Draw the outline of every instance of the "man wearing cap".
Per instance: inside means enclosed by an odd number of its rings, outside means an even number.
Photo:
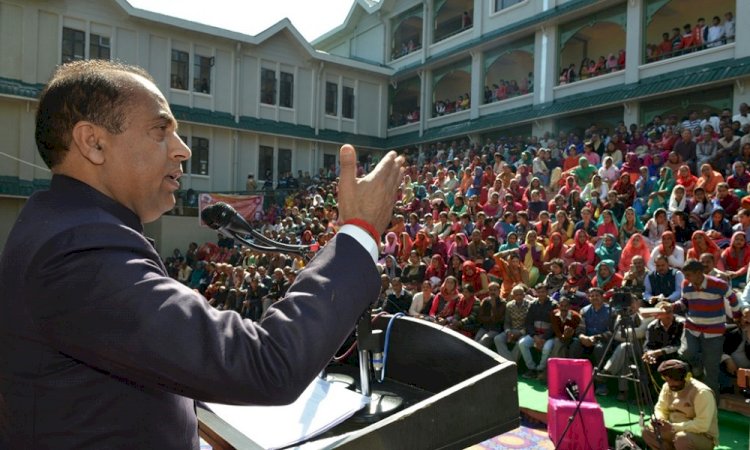
[[[661,363],[658,370],[665,382],[659,394],[651,424],[642,430],[642,436],[649,448],[668,450],[672,449],[711,450],[717,444],[719,439],[717,408],[711,389],[707,385],[688,376],[688,365],[683,361],[672,359]]]
[[[682,269],[685,277],[683,284],[682,298],[673,304],[674,311],[678,313],[684,312],[686,317],[685,326],[684,343],[679,353],[680,357],[691,364],[692,368],[702,368],[704,373],[703,380],[718,396],[719,393],[719,382],[718,377],[723,345],[723,338],[726,327],[725,322],[725,298],[728,303],[735,319],[739,319],[741,315],[738,300],[730,285],[721,279],[705,275],[703,263],[694,259],[689,259]]]

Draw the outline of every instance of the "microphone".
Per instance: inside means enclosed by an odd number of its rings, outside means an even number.
[[[226,203],[219,202],[204,208],[201,212],[201,218],[206,225],[213,229],[228,233],[233,237],[239,239],[252,248],[265,252],[283,252],[303,254],[310,250],[310,246],[306,245],[297,245],[287,244],[275,241],[265,236],[254,229],[233,207]],[[239,236],[251,236],[256,240],[260,241],[263,245],[242,238]]]
[[[217,230],[223,229],[246,235],[250,234],[254,231],[249,223],[230,205],[222,202],[205,207],[201,213],[201,217],[204,223],[211,228]]]

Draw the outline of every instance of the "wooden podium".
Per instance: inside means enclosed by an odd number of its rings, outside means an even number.
[[[391,332],[386,369],[386,381],[382,384],[372,383],[376,393],[379,388],[403,396],[404,407],[373,423],[359,422],[355,416],[320,436],[310,439],[335,438],[326,448],[353,449],[395,448],[422,449],[461,449],[519,427],[519,412],[516,365],[459,334],[432,323],[403,316],[394,321]],[[199,408],[198,413],[200,435],[215,449],[261,449],[251,438],[240,433],[210,411]],[[330,365],[327,372],[357,375],[356,367]],[[386,329],[390,315],[376,319],[375,328]]]

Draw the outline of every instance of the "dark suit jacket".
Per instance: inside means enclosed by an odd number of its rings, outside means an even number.
[[[198,448],[197,425],[193,399],[214,402],[266,405],[288,403],[294,400],[322,369],[353,328],[358,315],[378,296],[380,281],[370,254],[350,236],[340,235],[330,242],[298,277],[284,300],[276,303],[259,325],[241,318],[236,312],[212,310],[203,297],[168,276],[157,252],[143,235],[140,222],[133,212],[81,182],[62,176],[53,176],[51,190],[33,195],[24,208],[7,241],[0,265],[0,418],[5,436],[0,438],[0,448]]]

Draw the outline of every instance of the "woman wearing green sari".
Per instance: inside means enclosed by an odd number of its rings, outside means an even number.
[[[645,215],[650,218],[657,209],[662,208],[666,208],[669,197],[676,184],[676,180],[674,177],[673,172],[669,167],[663,166],[660,170],[660,176],[657,182],[657,186],[655,191],[649,194],[648,207]]]
[[[597,170],[589,161],[586,157],[583,156],[579,158],[579,165],[575,167],[572,171],[578,185],[581,186],[586,186],[591,180],[593,176]]]
[[[613,261],[615,268],[618,264],[621,256],[622,248],[613,234],[608,233],[605,234],[595,250],[596,255],[600,261],[609,260]]]

